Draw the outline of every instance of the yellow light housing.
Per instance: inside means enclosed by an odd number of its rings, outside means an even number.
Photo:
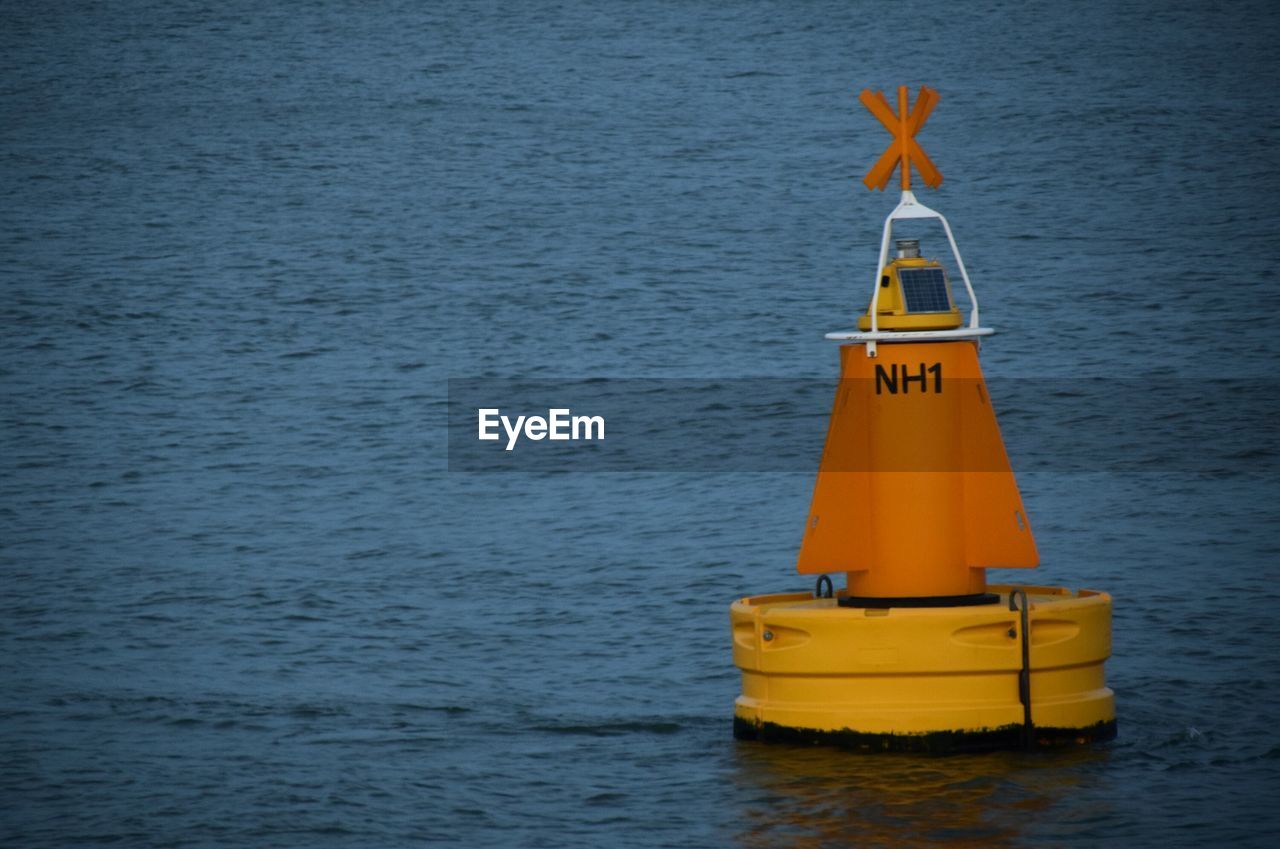
[[[960,311],[951,294],[950,281],[939,261],[922,258],[919,254],[918,241],[914,239],[900,239],[898,243],[898,256],[882,269],[876,306],[878,316],[877,329],[890,331],[958,329],[962,323]],[[866,314],[859,318],[858,329],[863,332],[872,330],[870,305]]]

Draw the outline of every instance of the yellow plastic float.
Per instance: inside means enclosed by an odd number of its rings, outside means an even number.
[[[1116,730],[1113,692],[1105,686],[1103,665],[1110,654],[1111,598],[1103,592],[1042,586],[987,585],[985,568],[1033,568],[1039,564],[1034,538],[1002,441],[978,360],[979,339],[994,332],[979,325],[978,302],[946,218],[917,202],[909,184],[913,164],[931,188],[943,179],[914,138],[939,98],[923,86],[911,111],[902,86],[896,115],[881,92],[862,91],[861,100],[895,138],[863,182],[881,190],[900,164],[902,200],[886,220],[871,302],[857,329],[826,334],[841,343],[841,375],[798,563],[800,574],[819,575],[815,592],[744,597],[731,606],[734,663],[742,672],[742,694],[735,703],[735,736],[748,739],[833,743],[861,749],[945,751],[1063,745],[1110,739]],[[894,258],[888,256],[894,222],[929,218],[940,222],[969,297],[969,320],[964,323],[943,264],[920,255],[918,239],[898,239]],[[836,590],[827,574],[844,572],[846,587]]]

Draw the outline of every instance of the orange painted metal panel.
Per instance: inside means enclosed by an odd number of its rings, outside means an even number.
[[[877,358],[867,357],[863,345],[841,347],[842,372],[798,563],[800,574],[848,571],[849,594],[875,597],[958,595],[984,591],[986,567],[1033,567],[1039,563],[1034,540],[988,396],[973,341],[880,344]]]

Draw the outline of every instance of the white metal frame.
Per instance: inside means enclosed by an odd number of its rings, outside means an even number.
[[[911,190],[904,190],[900,202],[885,220],[879,258],[875,271],[873,293],[870,306],[871,328],[869,332],[853,331],[838,331],[824,335],[829,340],[866,342],[867,356],[876,357],[877,340],[899,340],[904,341],[934,339],[939,340],[972,338],[991,335],[995,330],[979,327],[979,308],[977,298],[950,227],[944,216],[918,202]],[[970,313],[967,327],[945,330],[923,331],[879,331],[877,306],[880,293],[880,277],[887,264],[893,221],[909,219],[936,219],[941,222],[970,300]]]

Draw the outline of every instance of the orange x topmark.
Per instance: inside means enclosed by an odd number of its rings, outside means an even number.
[[[896,115],[882,91],[865,89],[860,94],[859,100],[885,127],[895,138],[862,181],[869,188],[885,189],[896,166],[901,162],[901,186],[903,191],[910,191],[910,169],[913,164],[928,187],[937,188],[944,178],[913,137],[922,128],[939,98],[936,90],[922,86],[913,109],[908,113],[908,88],[901,85],[898,89],[899,110]]]

